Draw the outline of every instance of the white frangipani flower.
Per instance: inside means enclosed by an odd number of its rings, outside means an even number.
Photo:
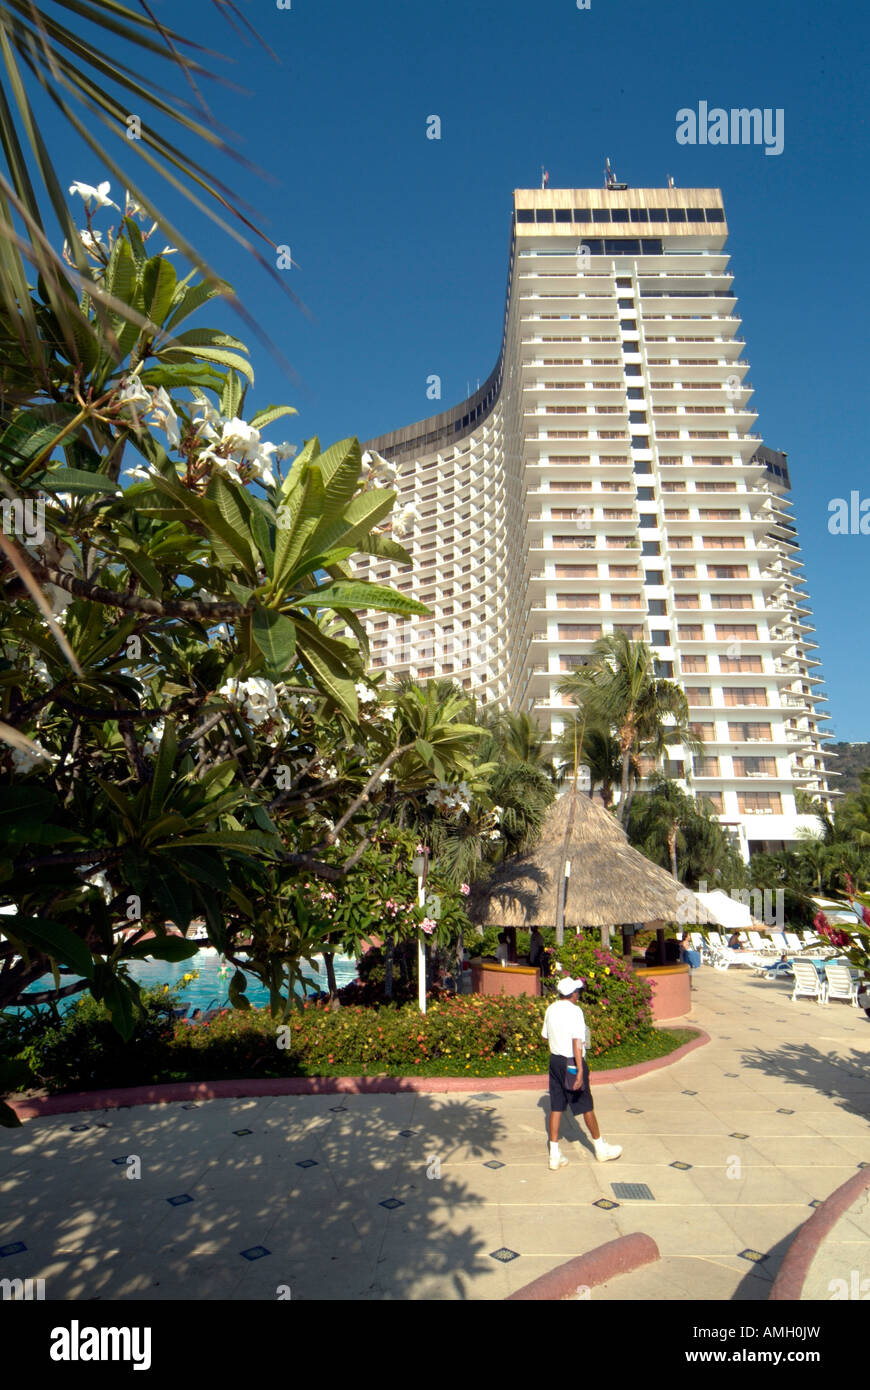
[[[13,768],[15,772],[26,775],[38,766],[57,762],[59,755],[51,753],[44,749],[35,740],[31,740],[37,752],[33,752],[29,749],[12,748],[11,755]]]
[[[275,685],[266,679],[258,677],[251,677],[241,683],[236,679],[225,682],[218,693],[233,703],[242,703],[242,712],[244,717],[252,726],[256,727],[273,720],[283,726],[281,731],[286,732],[289,727],[279,708],[278,695]]]
[[[153,402],[151,393],[136,374],[129,374],[122,378],[114,397],[119,404],[130,405],[142,404],[146,409],[151,409]]]
[[[143,746],[143,751],[145,756],[151,758],[156,757],[163,737],[165,726],[165,719],[160,719],[151,726],[150,730]]]
[[[178,426],[178,417],[175,411],[173,404],[164,387],[160,387],[156,393],[151,412],[152,422],[165,431],[170,448],[178,448],[180,441],[180,434]]]
[[[110,182],[106,181],[95,187],[81,182],[74,182],[69,189],[70,196],[77,195],[82,197],[86,207],[90,207],[92,202],[98,207],[113,207],[120,211],[118,205],[107,196],[111,188]]]
[[[378,699],[377,693],[363,682],[359,682],[355,684],[355,690],[359,704],[366,704],[377,703]]]

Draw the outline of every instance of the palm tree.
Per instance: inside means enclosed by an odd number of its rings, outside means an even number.
[[[674,878],[678,878],[677,847],[684,848],[686,843],[681,836],[682,829],[696,814],[694,802],[674,781],[655,774],[650,780],[649,788],[644,798],[646,842],[644,848],[651,847],[656,840],[663,838],[666,846],[670,870]]]
[[[699,751],[702,746],[689,727],[689,708],[685,693],[678,684],[655,676],[655,657],[648,645],[642,642],[634,643],[622,632],[602,637],[594,646],[589,662],[559,686],[560,692],[576,698],[593,722],[603,721],[614,732],[619,744],[621,767],[619,812],[622,823],[626,824],[633,794],[630,784],[632,759],[646,752],[658,760],[667,748],[680,744],[691,751]]]
[[[589,797],[593,797],[596,789],[600,788],[602,800],[608,809],[612,807],[614,787],[622,781],[622,759],[619,742],[605,726],[598,724],[589,725],[583,718],[574,717],[567,725],[560,736],[556,749],[557,755],[567,766],[566,776],[570,776],[574,766],[586,766],[590,775]],[[630,762],[630,777],[633,787],[639,781],[640,773],[636,759],[632,758]]]

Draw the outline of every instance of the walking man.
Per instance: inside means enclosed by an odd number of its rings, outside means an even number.
[[[549,1006],[544,1017],[542,1036],[548,1040],[550,1048],[549,1086],[550,1104],[549,1129],[549,1168],[554,1171],[567,1165],[567,1160],[559,1151],[559,1135],[562,1114],[569,1104],[575,1116],[582,1114],[592,1139],[597,1160],[603,1162],[620,1158],[622,1146],[608,1144],[601,1136],[590,1088],[588,1067],[585,1058],[586,1027],[584,1015],[578,1003],[584,981],[567,977],[559,981],[558,988],[560,999]]]

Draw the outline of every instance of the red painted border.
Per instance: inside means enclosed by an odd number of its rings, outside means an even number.
[[[870,1169],[864,1169],[855,1174],[826,1198],[800,1229],[789,1247],[767,1301],[799,1301],[811,1265],[822,1242],[857,1199],[870,1188]]]
[[[508,1296],[505,1301],[550,1301],[563,1299],[576,1292],[581,1285],[589,1289],[603,1284],[615,1276],[626,1274],[660,1259],[660,1253],[654,1240],[646,1233],[635,1233],[617,1238],[563,1264]]]
[[[141,1105],[220,1098],[348,1093],[365,1094],[473,1092],[482,1089],[505,1092],[546,1089],[546,1078],[541,1074],[510,1077],[334,1077],[249,1079],[167,1083],[128,1088],[119,1088],[7,1101],[22,1120],[57,1114],[92,1110],[115,1109]],[[707,1033],[698,1028],[698,1036],[666,1056],[618,1069],[590,1073],[594,1086],[615,1084],[670,1065],[711,1040]]]

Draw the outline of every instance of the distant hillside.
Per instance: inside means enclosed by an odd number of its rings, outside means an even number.
[[[859,779],[861,771],[870,767],[870,743],[851,744],[847,743],[830,743],[825,750],[837,754],[836,759],[832,759],[829,767],[841,775],[831,779],[832,786],[839,792],[846,794],[859,790]]]

